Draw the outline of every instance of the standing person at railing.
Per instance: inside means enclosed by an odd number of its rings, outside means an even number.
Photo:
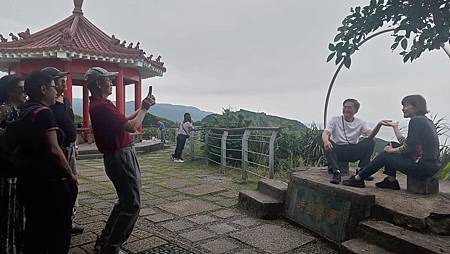
[[[158,128],[160,132],[160,139],[162,144],[164,145],[165,143],[165,135],[166,129],[165,124],[161,121],[156,122],[158,123]]]
[[[182,154],[186,141],[190,136],[191,131],[195,131],[197,130],[193,127],[191,115],[189,113],[185,113],[183,122],[181,123],[177,132],[176,144],[176,148],[174,152],[175,153],[171,155],[172,160],[175,162],[185,162],[182,158]]]

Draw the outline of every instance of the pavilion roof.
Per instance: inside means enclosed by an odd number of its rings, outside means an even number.
[[[56,56],[59,58],[84,59],[112,62],[127,64],[138,64],[141,68],[145,66],[162,75],[166,70],[159,61],[152,60],[145,56],[145,52],[137,47],[128,47],[115,38],[108,35],[97,27],[84,16],[81,8],[83,0],[74,0],[75,7],[72,15],[57,23],[47,28],[32,34],[25,32],[21,34],[21,39],[4,42],[0,42],[0,59],[9,58],[20,58],[20,59],[49,57]]]

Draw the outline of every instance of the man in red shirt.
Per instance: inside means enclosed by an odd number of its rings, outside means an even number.
[[[134,133],[141,124],[149,108],[155,104],[155,96],[147,97],[142,101],[141,108],[128,117],[122,115],[107,97],[112,94],[112,80],[117,74],[117,72],[111,72],[99,67],[93,67],[86,72],[85,77],[90,94],[91,92],[89,111],[91,119],[92,129],[98,150],[104,155],[104,162],[105,170],[107,175],[114,185],[118,196],[118,202],[114,207],[104,229],[99,237],[98,237],[94,247],[96,251],[103,254],[116,253],[122,253],[120,247],[128,238],[132,231],[138,217],[140,208],[140,201],[141,181],[140,170],[133,145],[133,140],[130,133]]]

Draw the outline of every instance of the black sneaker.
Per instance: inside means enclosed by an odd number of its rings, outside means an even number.
[[[329,175],[333,174],[333,170],[334,169],[330,168],[326,171],[328,171],[328,174],[331,174]]]
[[[343,181],[343,185],[354,187],[363,188],[365,188],[365,185],[364,180],[357,180],[356,181],[355,176],[352,176],[348,179]]]
[[[365,180],[369,181],[373,181],[374,179],[374,177],[372,176],[370,176],[365,179]],[[358,174],[360,170],[361,169],[357,170],[356,169],[356,174]]]
[[[81,226],[75,223],[72,223],[72,227],[70,233],[72,235],[78,235],[83,233],[84,231],[84,227]]]
[[[338,171],[334,172],[333,175],[332,180],[330,180],[330,183],[335,184],[340,184],[341,182],[341,173]]]
[[[397,180],[393,181],[389,181],[387,176],[384,180],[375,184],[376,186],[376,187],[380,188],[396,190],[400,190],[400,186],[398,181]]]

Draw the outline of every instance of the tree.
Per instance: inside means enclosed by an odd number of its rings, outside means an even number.
[[[351,64],[351,57],[370,36],[383,27],[389,27],[385,32],[392,31],[393,41],[390,49],[394,50],[400,47],[400,54],[403,58],[403,62],[412,61],[420,57],[423,52],[443,48],[445,44],[450,41],[450,1],[446,0],[371,0],[368,6],[351,8],[351,14],[344,18],[333,43],[329,43],[329,50],[333,52],[328,56],[327,61],[331,61],[334,57],[336,65],[343,62],[348,69]]]
[[[327,63],[335,58],[335,64],[339,65],[333,77],[329,86],[325,103],[324,114],[324,125],[326,125],[327,111],[329,99],[333,85],[339,72],[343,66],[350,69],[351,63],[351,57],[364,43],[372,38],[385,33],[392,32],[393,42],[390,49],[394,50],[401,46],[400,54],[405,62],[414,60],[420,57],[423,52],[443,48],[450,58],[450,49],[446,49],[446,43],[450,41],[450,1],[446,0],[371,0],[369,5],[362,7],[358,6],[350,10],[351,14],[344,18],[342,25],[337,29],[338,33],[328,47],[331,52],[327,59]]]

